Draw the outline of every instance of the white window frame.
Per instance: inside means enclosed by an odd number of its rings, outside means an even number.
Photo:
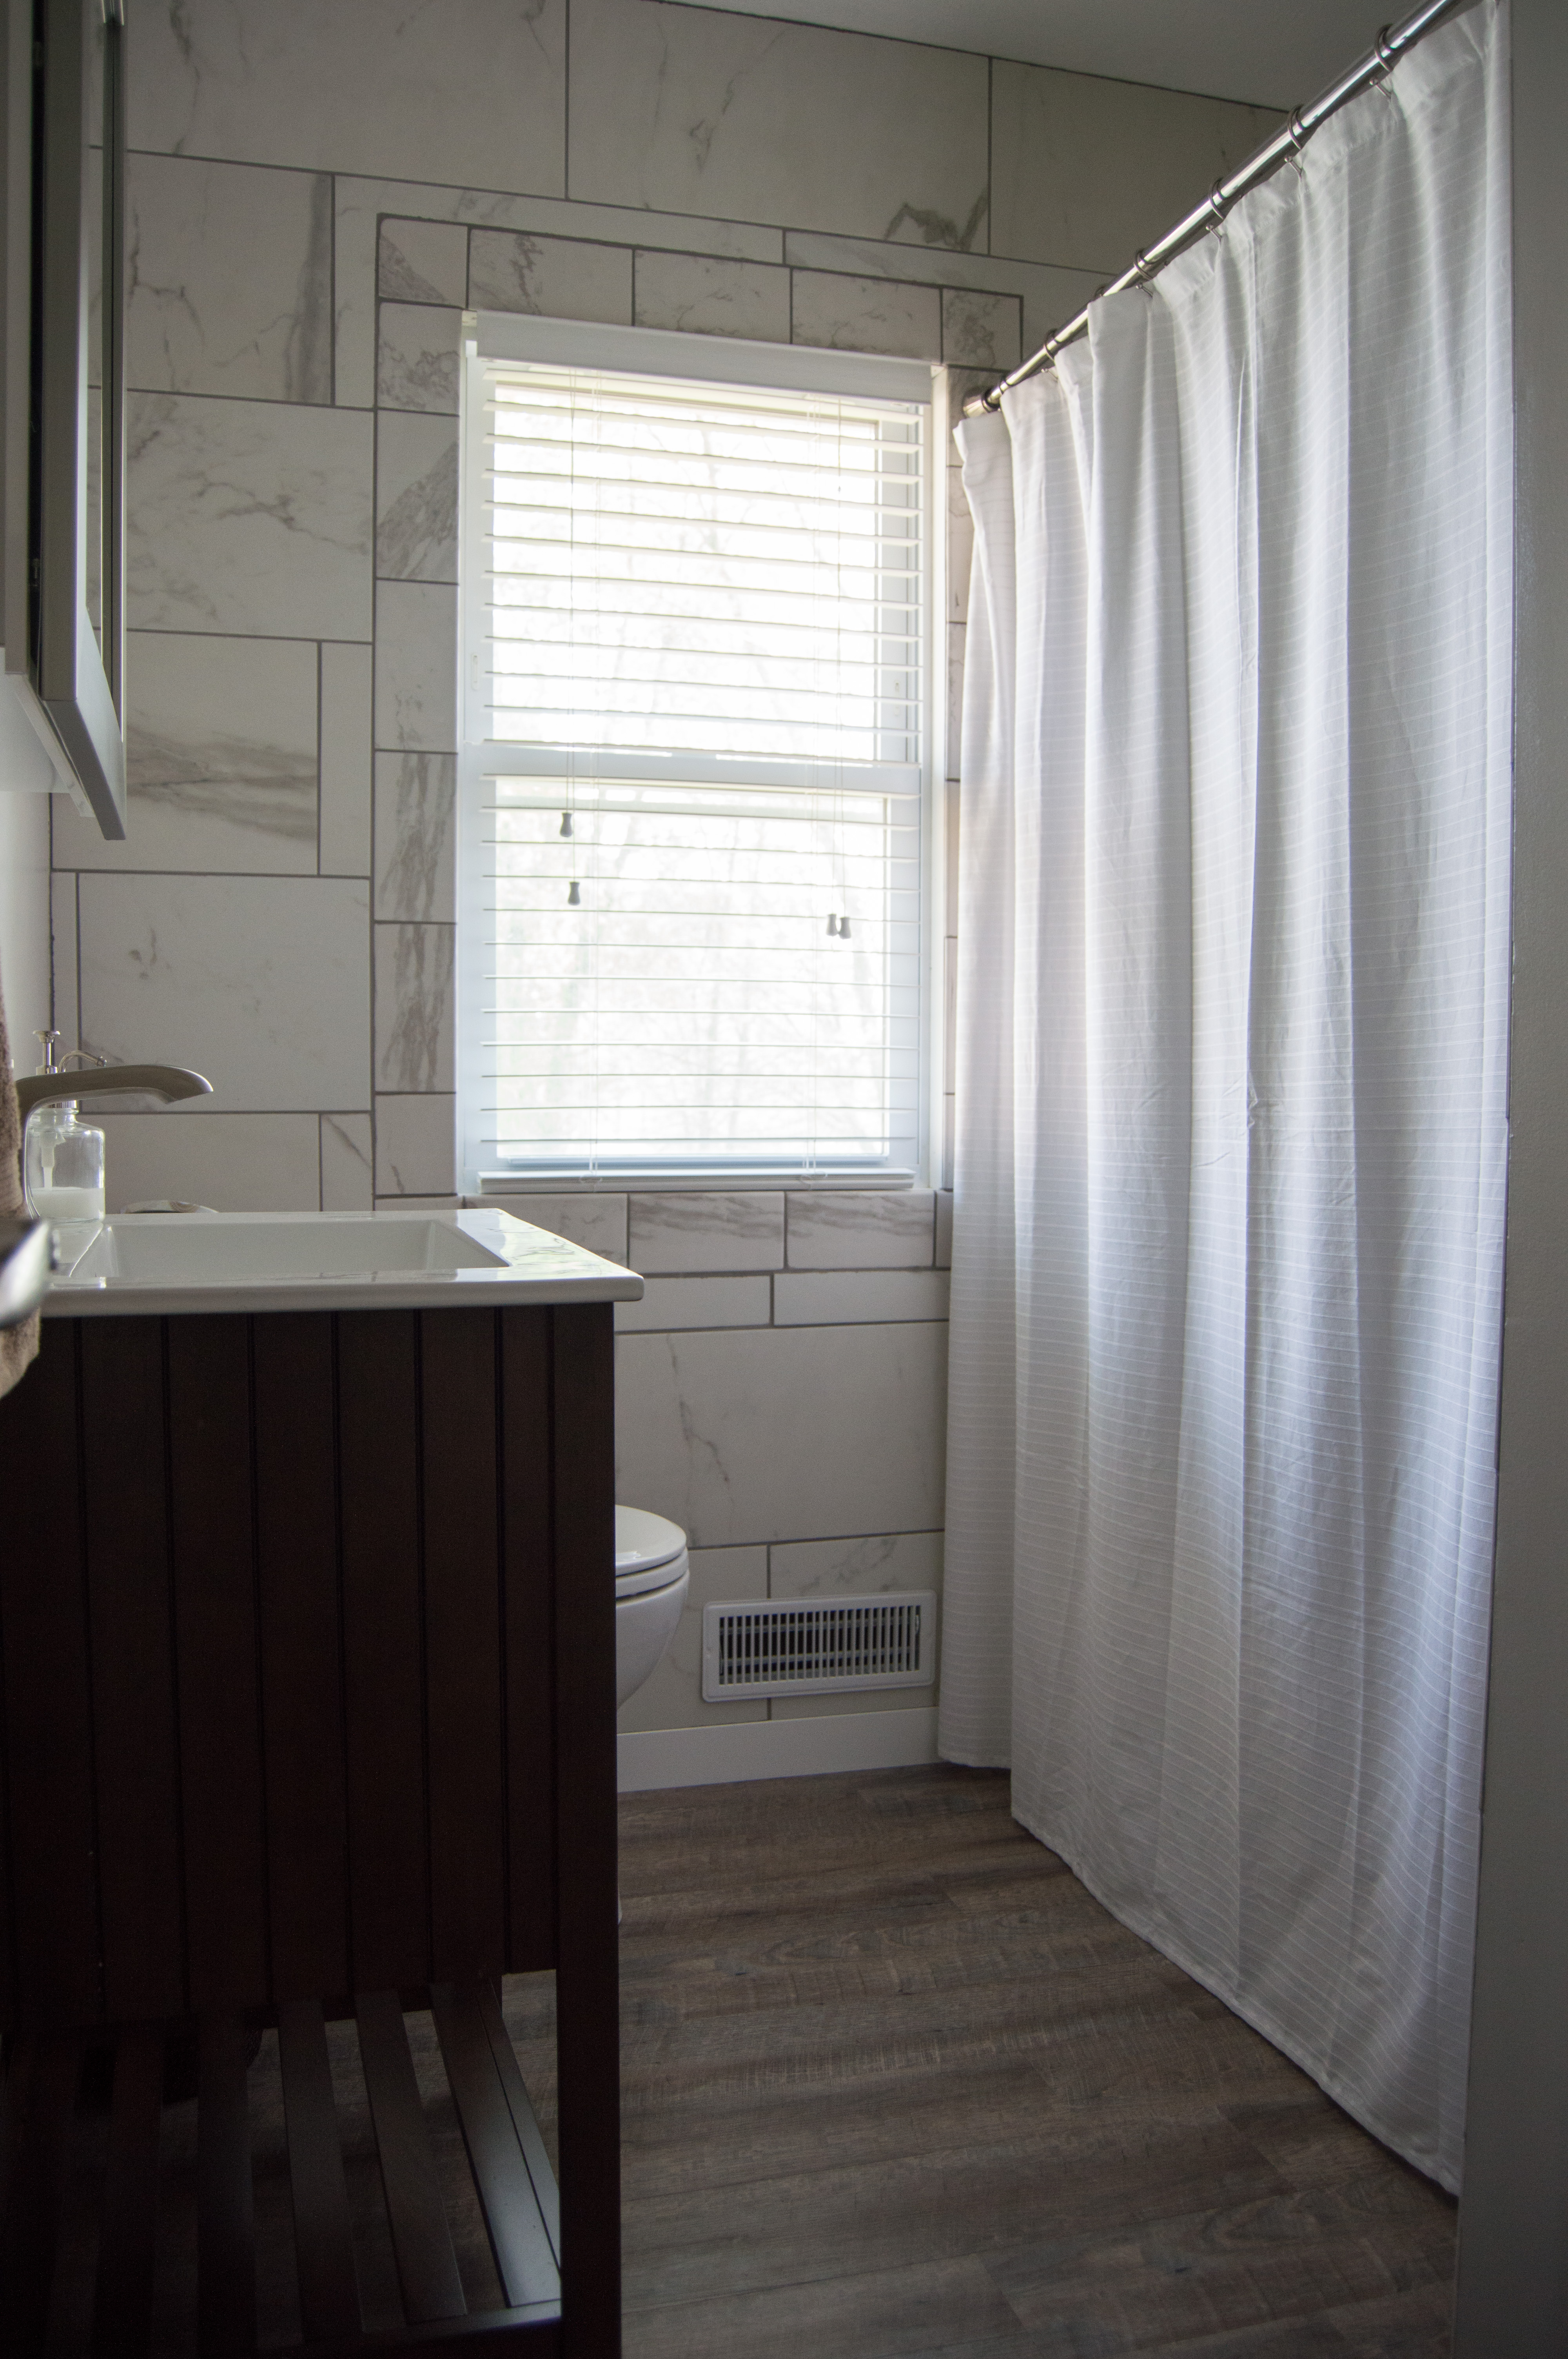
[[[944,1049],[943,911],[946,906],[946,373],[939,364],[911,359],[512,314],[466,311],[462,321],[460,466],[457,841],[456,1072],[460,1189],[465,1196],[557,1194],[574,1190],[890,1189],[938,1184],[943,1162]],[[488,718],[477,653],[488,632],[484,567],[466,558],[484,544],[483,406],[483,370],[494,361],[528,362],[823,394],[892,398],[928,408],[925,473],[929,569],[922,622],[922,760],[919,766],[921,1163],[914,1170],[886,1168],[802,1173],[705,1164],[699,1169],[492,1170],[475,1154],[468,1110],[482,1094],[480,1027],[467,1023],[467,1011],[483,1005],[481,798],[486,775],[557,775],[562,757],[552,750],[498,745],[480,734]],[[792,763],[722,764],[702,756],[633,756],[615,753],[616,771],[629,779],[679,775],[696,784],[755,772],[752,783],[811,786],[813,766]]]

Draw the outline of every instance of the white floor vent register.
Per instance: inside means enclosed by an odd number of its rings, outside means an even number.
[[[925,1592],[837,1598],[829,1602],[796,1601],[715,1603],[704,1607],[703,1698],[712,1703],[742,1695],[757,1698],[931,1686],[935,1680],[936,1593]]]

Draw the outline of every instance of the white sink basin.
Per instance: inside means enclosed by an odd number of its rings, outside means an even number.
[[[44,1305],[46,1316],[297,1309],[407,1308],[447,1302],[611,1300],[640,1299],[643,1286],[636,1275],[498,1210],[453,1212],[114,1215],[102,1223],[62,1225],[58,1232],[59,1269]]]
[[[460,1230],[430,1218],[324,1217],[302,1216],[235,1222],[217,1216],[124,1216],[105,1222],[72,1268],[72,1277],[192,1283],[304,1277],[334,1277],[413,1271],[430,1272],[506,1266],[505,1257]]]

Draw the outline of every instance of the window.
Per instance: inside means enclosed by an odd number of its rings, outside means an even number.
[[[679,1178],[914,1174],[924,1158],[927,977],[922,950],[930,731],[932,371],[924,364],[481,317],[465,376],[460,1082],[466,1189],[587,1174]]]

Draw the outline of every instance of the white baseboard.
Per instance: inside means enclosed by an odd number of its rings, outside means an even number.
[[[622,1793],[913,1766],[936,1760],[936,1710],[925,1708],[622,1734],[618,1738],[619,1786]]]

